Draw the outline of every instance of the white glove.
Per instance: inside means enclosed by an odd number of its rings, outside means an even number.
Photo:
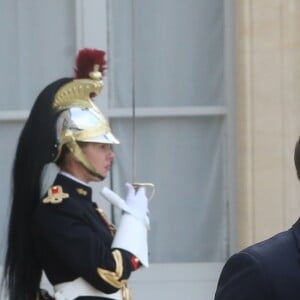
[[[126,186],[128,190],[128,195],[127,193],[126,201],[124,200],[111,190],[106,187],[104,187],[101,193],[111,204],[121,209],[125,212],[129,214],[142,221],[142,222],[149,230],[149,223],[150,223],[148,215],[148,200],[146,196],[144,187],[139,188],[137,192],[131,184],[127,183]]]
[[[148,199],[145,192],[145,188],[143,187],[139,187],[137,191],[132,184],[126,183],[127,191],[128,191],[126,199],[126,203],[128,206],[132,214],[136,217],[143,221],[146,221],[146,224],[149,225],[149,221],[148,212],[149,214],[148,205]]]

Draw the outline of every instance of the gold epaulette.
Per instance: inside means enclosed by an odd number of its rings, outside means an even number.
[[[43,203],[48,204],[48,203],[55,204],[61,203],[63,200],[64,199],[69,198],[69,194],[68,193],[64,193],[61,186],[57,185],[55,186],[53,186],[48,189],[48,193],[47,197],[43,199]]]

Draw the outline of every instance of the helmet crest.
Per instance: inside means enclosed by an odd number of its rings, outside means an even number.
[[[88,108],[92,107],[97,110],[91,99],[99,94],[103,87],[102,74],[106,68],[105,53],[104,51],[95,49],[89,49],[85,48],[78,53],[76,60],[75,79],[69,83],[61,87],[57,92],[54,99],[53,108],[57,111],[61,111],[74,106],[84,108]]]

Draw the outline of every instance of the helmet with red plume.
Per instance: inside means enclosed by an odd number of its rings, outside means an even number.
[[[105,52],[97,49],[84,49],[78,53],[76,61],[75,74],[73,78],[62,78],[48,85],[37,98],[21,133],[18,141],[13,168],[12,196],[11,211],[8,231],[8,246],[6,254],[4,272],[4,280],[7,287],[10,300],[30,300],[35,299],[38,291],[42,272],[41,267],[35,255],[35,251],[32,239],[32,221],[34,212],[41,196],[41,189],[40,182],[43,169],[50,162],[59,159],[63,145],[68,149],[77,153],[77,159],[88,169],[94,173],[93,167],[82,154],[77,142],[97,142],[118,143],[117,139],[112,134],[107,120],[94,103],[93,97],[101,92],[103,85],[102,75],[106,67]]]

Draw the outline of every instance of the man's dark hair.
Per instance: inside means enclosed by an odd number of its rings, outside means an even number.
[[[297,175],[297,176],[300,181],[300,136],[296,144],[294,154],[294,159]]]

